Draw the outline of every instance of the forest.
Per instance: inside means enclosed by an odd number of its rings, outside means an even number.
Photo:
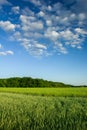
[[[36,78],[36,79],[29,77],[22,77],[24,78],[16,77],[12,77],[14,78],[0,79],[0,87],[19,87],[17,88],[21,87],[24,88],[28,87],[32,88],[37,87],[42,87],[40,88],[47,87],[87,87],[87,86],[83,85],[84,86],[77,86],[66,84],[59,82],[48,81],[46,80]]]

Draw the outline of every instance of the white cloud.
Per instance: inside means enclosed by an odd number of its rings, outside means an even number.
[[[2,49],[2,44],[0,44],[0,49]]]
[[[56,47],[55,45],[55,47],[58,51],[59,52],[64,53],[62,54],[67,54],[68,53],[67,49],[63,46],[63,44],[57,41],[58,42],[55,42]]]
[[[43,49],[41,49],[31,48],[29,51],[30,54],[36,57],[42,56],[46,54],[44,52]]]
[[[62,38],[63,40],[64,41],[66,45],[70,45],[70,46],[75,48],[76,47],[81,46],[82,43],[84,39],[84,37],[80,38],[80,36],[78,36],[83,34],[80,34],[82,30],[78,29],[76,29],[72,31],[70,29],[66,29],[68,30],[62,31],[60,33],[61,40]]]
[[[53,49],[54,51],[54,46],[55,46],[59,49],[56,50],[58,51],[65,54],[68,52],[67,47],[68,46],[79,48],[79,47],[83,41],[85,33],[86,32],[82,32],[82,30],[78,30],[74,28],[71,27],[75,25],[73,24],[77,19],[77,22],[82,21],[85,19],[85,15],[83,13],[75,14],[75,12],[70,11],[63,7],[63,5],[59,3],[57,3],[52,6],[48,5],[40,5],[41,4],[39,0],[39,4],[36,3],[36,0],[34,0],[31,2],[40,6],[40,9],[39,13],[34,12],[27,8],[28,12],[30,12],[31,13],[27,13],[27,11],[23,10],[24,11],[22,15],[20,15],[20,17],[21,25],[20,23],[21,28],[20,28],[23,33],[21,33],[21,36],[17,36],[18,41],[20,41],[26,49],[27,51],[28,49],[29,53],[31,52],[36,52],[40,51],[39,55],[40,54],[44,51],[40,50],[43,48],[39,48],[39,43],[34,42],[36,41],[38,42],[40,38],[47,39],[49,40],[51,45],[49,45],[47,45],[48,47],[46,50],[47,52],[49,47],[52,46],[53,48],[50,49]],[[82,38],[80,38],[80,35],[82,35]],[[51,13],[51,11],[53,12],[55,13]],[[31,39],[33,39],[33,43],[32,41]],[[61,42],[62,40],[63,42],[63,43]],[[36,47],[36,51],[35,49]]]
[[[29,1],[36,5],[40,6],[41,4],[42,3],[38,0],[31,0],[33,1]]]
[[[50,12],[52,9],[52,8],[49,4],[48,9]]]
[[[26,15],[27,16],[28,15],[33,16],[34,14],[34,12],[27,7],[24,8],[20,11],[22,11],[22,15]]]
[[[4,56],[8,54],[5,52],[0,52],[0,56]]]
[[[84,13],[80,13],[78,16],[79,20],[83,20],[86,19],[86,15]]]
[[[87,32],[80,28],[76,28],[75,30],[78,34],[82,34],[83,35],[87,34]]]
[[[52,10],[54,11],[58,11],[59,12],[63,7],[61,3],[59,2],[58,2],[54,4]]]
[[[42,34],[38,32],[32,32],[34,31],[30,32],[29,31],[24,33],[24,37],[37,39],[42,38],[43,38],[43,34]]]
[[[15,29],[15,25],[13,24],[9,21],[0,21],[0,26],[3,30],[8,31],[14,31]]]
[[[60,50],[59,51],[64,54],[67,54],[68,52],[66,48],[62,46],[63,47],[59,47]]]
[[[51,28],[48,28],[47,32],[45,32],[45,37],[46,37],[53,41],[54,45],[52,46],[55,46],[59,49],[57,50],[64,54],[67,54],[68,53],[67,49],[66,49],[69,44],[72,48],[73,47],[80,48],[81,45],[84,39],[84,38],[85,37],[81,38],[78,36],[81,35],[83,36],[86,32],[81,29],[78,28],[72,31],[69,29],[69,28],[63,31],[61,29],[59,32],[55,31],[51,30],[54,28],[49,27]],[[59,41],[62,41],[63,39],[63,43]],[[53,29],[55,30],[55,28]]]
[[[65,25],[66,23],[67,25],[69,20],[68,17],[63,17],[65,18],[61,19],[61,23]]]
[[[14,32],[15,33],[11,36],[10,37],[11,42],[12,41],[16,40],[14,41],[21,41],[21,33],[18,31]]]
[[[53,39],[57,39],[59,37],[59,33],[55,31],[53,31],[52,30],[51,35],[53,38]]]
[[[38,14],[38,16],[43,17],[45,15],[43,11],[40,11]]]
[[[37,21],[35,17],[31,16],[28,16],[22,15],[21,14],[20,19],[22,23],[22,28],[24,31],[33,30],[39,30],[43,29],[43,25],[42,21]]]
[[[37,43],[33,46],[39,49],[47,49],[47,47],[46,46],[42,44]]]
[[[55,41],[59,38],[59,33],[55,31],[50,30],[48,29],[45,34],[45,37],[47,37],[52,40]]]
[[[51,20],[47,20],[46,22],[47,26],[52,26],[52,21]]]
[[[35,21],[37,22],[32,22],[31,25],[31,27],[29,28],[34,29],[43,29],[43,23],[39,21]]]
[[[43,1],[37,0],[39,1],[35,0],[30,1],[28,0],[23,0],[33,3],[36,7],[37,5],[38,10],[37,12],[32,9],[30,9],[27,7],[23,9],[19,12],[23,12],[20,15],[20,27],[16,29],[20,29],[16,32],[14,32],[13,39],[14,39],[21,43],[22,45],[30,54],[39,56],[44,54],[45,55],[48,53],[49,56],[49,51],[50,49],[53,53],[54,52],[56,51],[60,53],[66,54],[68,53],[68,49],[67,51],[68,46],[71,47],[79,49],[81,49],[82,45],[82,43],[84,40],[86,34],[87,34],[84,28],[84,21],[85,21],[87,16],[86,15],[83,11],[82,13],[81,11],[76,13],[76,9],[75,12],[72,6],[70,11],[69,9],[64,7],[63,4],[58,2],[52,5],[47,5],[47,3],[41,5],[41,2]],[[47,41],[47,45],[38,42],[42,40],[43,41]],[[73,0],[71,1],[67,0],[66,5],[73,3]],[[13,7],[14,13],[16,8],[14,8]],[[48,41],[50,42],[48,45]],[[76,0],[77,2],[79,1],[77,0]],[[14,26],[17,27],[17,25]],[[82,28],[80,26],[81,24]]]
[[[76,14],[75,13],[71,13],[69,19],[71,20],[75,20],[76,18]]]
[[[75,36],[72,32],[73,31],[71,31],[68,29],[60,32],[61,37],[62,37],[67,40],[70,40],[76,37]]]
[[[77,46],[77,49],[82,49],[82,47],[81,46]]]
[[[27,22],[29,19],[29,17],[24,15],[20,15],[20,19],[22,23],[27,24]]]
[[[9,53],[9,55],[13,55],[15,53],[13,51],[10,50],[6,51],[7,56]]]
[[[40,6],[41,4],[42,3],[38,0],[22,0],[25,1],[30,2],[37,6]]]
[[[32,39],[33,40],[26,39],[22,39],[22,46],[24,46],[24,47],[29,53],[30,54],[37,57],[38,56],[46,55],[47,54],[46,49],[47,51],[47,47],[43,44],[39,43],[36,41]]]
[[[19,14],[20,8],[19,6],[14,6],[13,8],[12,6],[12,10],[15,14]]]
[[[74,33],[74,32],[68,29],[67,30],[60,32],[61,36],[67,40],[71,41],[75,41],[79,39],[79,35]]]
[[[0,5],[11,5],[11,3],[6,0],[0,0]]]
[[[15,53],[13,51],[9,50],[8,51],[4,51],[0,52],[0,56],[13,55]]]
[[[14,37],[18,39],[19,38],[21,37],[21,33],[18,31],[14,33]]]

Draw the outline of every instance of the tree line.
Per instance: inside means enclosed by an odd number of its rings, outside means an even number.
[[[38,78],[34,79],[30,77],[22,77],[24,78],[16,77],[12,77],[14,78],[0,79],[0,87],[24,87],[22,88],[27,87],[32,87],[30,88],[35,87],[75,87],[73,85],[69,85],[59,82],[54,82],[41,79],[36,79]],[[77,86],[78,87],[82,87],[82,86]],[[87,87],[87,86],[83,86],[84,87]]]

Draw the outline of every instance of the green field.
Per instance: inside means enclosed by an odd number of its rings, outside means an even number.
[[[34,96],[27,95],[21,94],[4,93],[0,93],[0,130],[86,130],[87,128],[87,98],[69,97],[60,97]]]
[[[0,88],[0,130],[86,130],[87,128],[87,88]]]
[[[87,87],[84,87],[80,88],[81,87],[76,88],[75,87],[73,88],[0,88],[0,92],[7,92],[16,93],[29,94],[34,95],[49,96],[61,96],[76,97],[87,97]]]

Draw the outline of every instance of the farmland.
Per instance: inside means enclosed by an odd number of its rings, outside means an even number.
[[[87,87],[76,87],[72,88],[74,87],[68,88],[6,88],[2,87],[2,89],[0,86],[0,92],[4,92],[15,93],[26,94],[33,95],[48,96],[57,96],[61,97],[59,96],[64,97],[65,95],[65,97],[69,96],[67,97],[87,97]]]
[[[35,96],[22,94],[8,93],[4,92],[0,92],[0,130],[86,130],[87,126],[87,98],[79,97],[56,97],[48,96],[50,97],[44,96]]]
[[[73,87],[75,88],[2,88],[4,87],[0,88],[0,130],[86,130],[87,126],[87,88],[83,87],[77,88]]]

